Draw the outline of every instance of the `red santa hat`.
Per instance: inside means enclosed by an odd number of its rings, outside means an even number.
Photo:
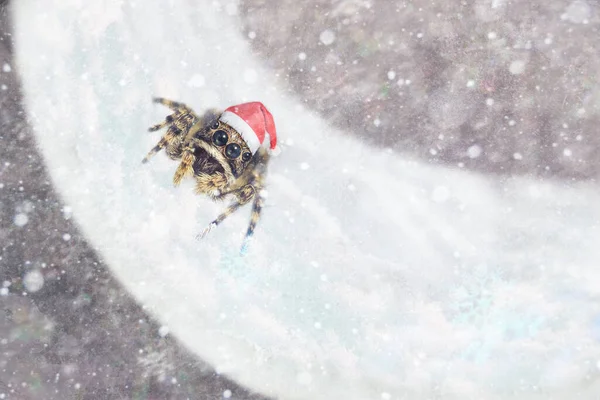
[[[276,149],[277,137],[273,116],[261,102],[250,102],[229,107],[220,115],[220,120],[233,128],[241,135],[253,154],[265,143],[269,144],[272,150]]]

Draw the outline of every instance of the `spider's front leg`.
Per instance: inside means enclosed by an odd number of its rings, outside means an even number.
[[[186,134],[190,129],[199,119],[192,109],[184,104],[161,98],[155,98],[154,102],[162,104],[170,108],[174,111],[171,115],[168,115],[164,121],[149,128],[150,133],[169,126],[167,131],[157,144],[150,151],[142,161],[142,163],[146,163],[153,156],[166,146],[168,156],[173,159],[177,159],[181,156],[182,148]]]
[[[251,185],[246,185],[238,190],[231,193],[224,193],[214,197],[218,200],[230,195],[228,194],[233,194],[236,196],[236,200],[232,203],[214,220],[196,237],[200,239],[205,237],[211,230],[217,226],[236,211],[242,206],[248,203],[251,199],[255,197],[256,193],[256,189]]]
[[[268,164],[270,157],[269,153],[266,150],[262,149],[256,154],[256,162],[252,172],[252,181],[254,186],[257,191],[254,201],[251,214],[250,223],[247,230],[242,248],[242,252],[245,252],[248,243],[254,233],[257,223],[260,218],[261,213],[264,203],[264,192],[266,173]]]
[[[264,203],[264,192],[266,172],[268,163],[270,156],[266,149],[260,149],[256,155],[252,165],[245,176],[240,178],[248,183],[237,191],[221,194],[223,197],[233,193],[237,197],[237,201],[233,203],[199,235],[201,239],[226,218],[235,212],[238,208],[254,199],[250,221],[241,250],[241,254],[245,254],[250,240],[254,233],[257,224],[259,220]],[[219,200],[220,196],[214,199]]]
[[[174,185],[178,186],[186,175],[192,174],[193,170],[193,164],[197,158],[194,155],[194,146],[187,146],[182,152],[181,161],[175,173],[173,180]]]

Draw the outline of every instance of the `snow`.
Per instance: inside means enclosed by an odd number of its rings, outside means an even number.
[[[39,291],[43,287],[44,283],[44,279],[43,275],[38,269],[34,270],[28,271],[25,275],[23,279],[23,284],[28,292],[33,293]]]
[[[335,34],[332,30],[328,29],[322,31],[319,37],[320,41],[325,45],[331,45],[335,40]]]
[[[577,24],[582,23],[586,24],[591,16],[591,9],[589,5],[586,1],[582,0],[575,0],[568,6],[564,14],[561,15],[561,19],[569,21]]]
[[[253,69],[246,69],[244,72],[244,81],[248,84],[252,84],[256,83],[258,77],[257,72]]]
[[[432,196],[432,200],[435,202],[441,203],[447,201],[450,196],[450,192],[448,188],[447,187],[442,185],[437,187],[433,190]]]
[[[312,378],[310,373],[306,372],[301,372],[297,377],[296,379],[298,383],[298,384],[306,386],[311,384],[312,382]]]
[[[225,7],[226,13],[230,16],[234,16],[238,14],[238,7],[236,3],[232,2],[229,2]]]
[[[63,217],[68,220],[69,219],[72,217],[72,208],[68,206],[64,206],[62,210],[63,214]]]
[[[514,75],[518,75],[523,73],[525,69],[526,63],[524,60],[514,60],[516,61],[512,61],[509,67],[509,69],[510,73]]]
[[[20,227],[24,226],[28,223],[29,219],[26,213],[19,213],[15,215],[13,220],[14,224]]]
[[[474,159],[474,158],[478,158],[481,154],[482,152],[482,148],[478,145],[472,145],[467,149],[467,153],[468,157]]]
[[[506,12],[507,0],[478,0],[475,5],[475,9],[476,15],[482,22],[489,22],[497,20],[501,18]]]
[[[450,87],[444,87],[437,90],[430,96],[428,107],[428,114],[435,124],[441,129],[450,129],[455,128],[463,124],[473,113],[475,100],[471,93],[467,90],[462,89],[457,91]],[[404,82],[408,85],[411,81],[407,80]]]
[[[205,77],[199,74],[195,74],[189,79],[188,84],[189,86],[198,88],[204,86],[206,82]]]
[[[235,18],[224,13],[211,1],[178,3],[178,12],[165,12],[165,2],[153,0],[135,9],[119,1],[82,2],[77,8],[59,1],[14,2],[16,47],[27,107],[52,180],[82,230],[124,286],[186,346],[220,371],[254,390],[281,399],[428,398],[443,389],[443,398],[501,398],[506,393],[570,393],[600,356],[594,321],[600,314],[598,280],[600,196],[592,184],[541,183],[529,178],[496,179],[446,167],[432,166],[371,147],[335,129],[277,87],[276,79],[252,54]],[[185,102],[197,110],[215,106],[222,108],[246,100],[261,99],[273,112],[282,139],[295,142],[271,161],[268,180],[269,198],[253,240],[244,258],[237,253],[248,222],[249,208],[235,214],[199,242],[194,237],[223,207],[193,194],[191,182],[174,189],[170,182],[176,165],[162,154],[144,166],[139,162],[159,137],[146,132],[147,127],[161,120],[168,112],[149,101],[156,94]],[[442,88],[429,111],[441,127],[454,127],[467,117],[449,107],[453,104],[468,113],[472,95]],[[206,79],[201,90],[187,85],[191,72],[179,61],[184,60]],[[475,144],[466,151],[469,158],[477,158],[483,149]],[[156,365],[156,354],[144,354],[139,363]],[[598,382],[586,381],[586,390],[598,390]],[[43,17],[49,20],[43,27],[31,22]],[[128,70],[128,85],[118,84]],[[249,83],[245,71],[256,71]],[[349,193],[349,182],[361,189]],[[107,9],[100,14],[89,7]],[[84,71],[90,79],[77,79]]]

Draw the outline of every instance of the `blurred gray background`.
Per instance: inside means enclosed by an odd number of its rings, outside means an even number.
[[[314,0],[299,3],[292,0],[244,0],[235,8],[243,22],[241,33],[288,90],[337,126],[369,142],[437,164],[476,171],[500,179],[518,174],[556,180],[595,180],[599,173],[597,128],[600,104],[599,3],[593,0],[510,3],[506,0],[449,1],[436,4],[422,1]],[[18,71],[14,68],[7,1],[0,2],[0,275],[2,312],[0,319],[0,399],[168,399],[263,398],[240,388],[191,355],[141,309],[108,272],[106,266],[80,234],[48,179],[20,103]]]
[[[542,178],[596,179],[600,170],[599,160],[600,138],[597,134],[600,106],[600,87],[598,83],[600,67],[600,3],[596,0],[570,0],[536,1],[480,0],[458,1],[312,0],[301,7],[293,0],[244,0],[242,11],[245,32],[255,50],[301,100],[341,127],[375,144],[420,157],[427,161],[486,173],[530,175]]]

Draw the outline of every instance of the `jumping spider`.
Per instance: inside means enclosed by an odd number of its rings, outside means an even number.
[[[184,104],[156,97],[153,102],[165,105],[174,111],[164,121],[149,128],[151,132],[167,127],[167,131],[157,144],[141,162],[145,163],[164,147],[168,156],[174,160],[181,160],[172,180],[176,186],[188,175],[193,175],[196,181],[196,193],[207,195],[214,201],[223,200],[228,197],[234,197],[233,202],[197,236],[202,238],[240,207],[254,199],[250,223],[245,236],[243,251],[248,240],[253,234],[263,206],[261,191],[264,187],[266,170],[270,155],[269,150],[262,144],[268,144],[272,150],[276,148],[277,140],[273,117],[263,104],[259,102],[246,103],[230,107],[221,113],[215,110],[209,110],[200,118],[193,110]]]

